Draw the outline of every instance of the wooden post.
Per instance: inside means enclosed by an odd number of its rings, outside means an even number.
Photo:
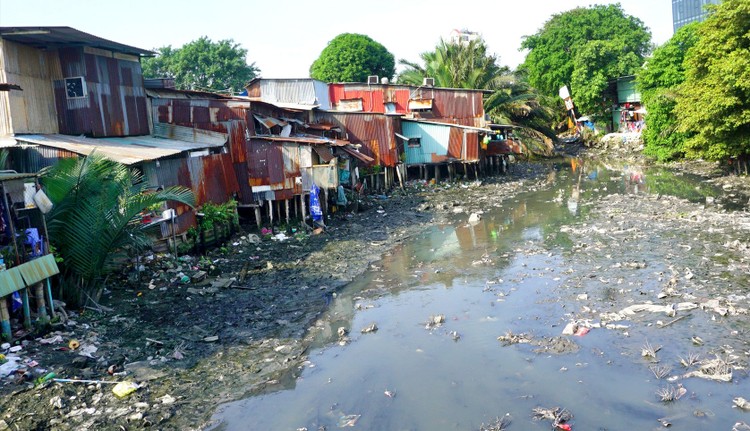
[[[0,327],[1,325],[2,338],[9,341],[12,336],[10,322],[10,316],[7,305],[7,297],[2,297],[0,300]]]
[[[306,220],[306,216],[307,218],[306,211],[305,194],[304,192],[300,195],[301,209],[303,225],[307,227]]]
[[[256,224],[259,231],[261,229],[262,221],[260,205],[256,205],[254,209],[255,217]]]
[[[422,172],[423,178],[426,182],[428,179],[428,170],[427,166],[423,164],[424,165],[420,165],[420,169]]]
[[[268,203],[268,208],[269,220],[271,227],[273,226],[273,222],[274,218],[273,213],[273,201],[269,200]]]
[[[324,218],[329,214],[328,203],[328,189],[327,187],[322,189],[323,191],[323,197],[322,202],[323,200],[322,210]]]
[[[22,291],[23,313],[24,319],[24,327],[29,330],[31,327],[30,301],[29,297],[28,288],[24,288]]]
[[[404,188],[404,182],[401,168],[406,166],[402,164],[399,165],[397,165],[396,170],[397,175],[402,191]]]
[[[44,290],[43,283],[40,282],[34,285],[34,292],[37,306],[37,310],[39,317],[47,317],[46,308],[46,303],[44,294]]]
[[[435,164],[435,180],[436,184],[439,182],[440,178],[440,166],[439,164]]]
[[[284,200],[285,206],[286,224],[288,225],[290,221],[290,211],[289,200],[287,199]]]

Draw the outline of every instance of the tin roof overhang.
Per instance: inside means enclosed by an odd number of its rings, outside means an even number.
[[[81,136],[72,136],[56,134],[48,135],[19,135],[14,138],[20,143],[39,145],[61,149],[85,156],[95,151],[108,159],[128,165],[136,164],[143,161],[152,160],[179,154],[185,152],[224,146],[216,143],[219,141],[197,143],[174,139],[168,139],[152,136],[139,136],[108,138],[89,138]]]
[[[257,135],[252,137],[252,139],[259,139],[276,142],[283,142],[298,143],[316,145],[329,145],[337,147],[344,147],[350,144],[350,141],[311,136],[295,136],[285,137],[274,135]]]
[[[86,46],[111,50],[117,52],[134,55],[153,56],[155,52],[127,45],[105,39],[65,26],[55,26],[53,27],[0,27],[0,38],[23,44],[32,46],[39,49],[52,49],[70,47],[82,47]]]
[[[428,121],[411,119],[407,120],[408,119],[402,119],[402,122],[410,122],[426,124],[449,127],[486,132],[492,132],[492,130],[488,128],[475,127],[449,123],[444,123],[432,121]]]

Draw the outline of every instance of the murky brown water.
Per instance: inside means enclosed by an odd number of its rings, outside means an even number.
[[[694,352],[704,358],[733,355],[738,365],[747,359],[747,316],[726,317],[701,310],[677,314],[682,320],[663,326],[674,318],[663,314],[641,315],[618,323],[627,328],[615,329],[595,328],[583,337],[567,337],[580,348],[559,355],[546,350],[572,318],[598,320],[599,313],[617,311],[633,303],[655,302],[674,270],[682,276],[685,267],[694,269],[698,278],[741,294],[748,277],[727,272],[725,278],[711,276],[724,257],[695,248],[681,249],[679,245],[691,243],[677,231],[669,238],[660,231],[649,237],[648,225],[633,233],[633,242],[601,228],[596,204],[612,193],[640,196],[675,194],[698,203],[720,192],[691,179],[664,171],[645,173],[629,167],[615,173],[600,165],[579,167],[565,162],[549,177],[550,189],[520,196],[484,213],[478,224],[467,224],[468,214],[457,214],[455,224],[436,227],[384,257],[377,267],[350,285],[334,299],[325,318],[313,329],[318,341],[299,377],[278,384],[278,391],[225,405],[215,416],[220,430],[309,430],[346,428],[374,430],[474,430],[507,412],[513,419],[510,430],[550,430],[550,422],[531,420],[534,407],[565,407],[575,416],[570,423],[574,430],[661,430],[660,418],[683,430],[729,430],[736,421],[750,421],[750,414],[731,407],[734,396],[750,397],[750,386],[744,372],[736,368],[731,384],[693,378],[657,379],[652,368],[669,367],[671,377],[683,375],[678,360]],[[682,384],[688,392],[675,402],[662,403],[656,393],[659,389]],[[496,338],[509,332],[530,335],[538,343],[503,346]],[[693,298],[710,298],[691,277],[678,277]],[[662,347],[655,361],[640,354],[644,344]],[[351,342],[339,345],[338,327],[347,328]],[[444,314],[445,323],[427,328],[428,319]],[[362,334],[359,330],[375,322],[378,331]],[[646,268],[632,269],[628,262],[646,262]],[[706,341],[700,347],[690,341],[695,335]]]

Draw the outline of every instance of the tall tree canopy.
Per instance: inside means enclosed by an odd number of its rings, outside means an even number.
[[[697,29],[699,39],[689,52],[685,61],[686,80],[680,85],[676,107],[680,132],[695,133],[685,143],[686,156],[701,157],[714,160],[750,154],[750,36],[750,2],[746,0],[724,0],[720,5],[712,7],[710,15]]]
[[[451,43],[441,40],[433,51],[424,52],[420,55],[423,65],[402,59],[398,62],[407,67],[398,77],[398,83],[410,85],[422,85],[423,78],[430,77],[435,79],[435,87],[495,90],[485,101],[485,110],[496,123],[521,125],[551,138],[555,137],[550,126],[554,113],[548,108],[549,104],[543,103],[542,98],[526,81],[521,75],[511,72],[508,67],[499,65],[499,57],[489,53],[485,43],[481,38],[465,43]]]
[[[407,68],[398,76],[398,82],[409,85],[422,85],[423,77],[430,77],[435,79],[435,86],[449,88],[486,89],[495,89],[502,85],[503,77],[509,73],[509,69],[498,64],[499,59],[494,55],[488,54],[485,42],[481,39],[472,40],[468,43],[450,43],[441,39],[433,51],[424,52],[420,56],[424,65],[402,59],[398,62]]]
[[[641,95],[642,101],[649,111],[645,118],[646,127],[642,133],[644,144],[644,153],[663,161],[674,159],[684,155],[683,144],[688,137],[687,133],[676,132],[677,120],[675,109],[677,92],[677,88],[685,79],[684,60],[689,49],[694,46],[697,41],[697,29],[698,23],[692,23],[680,28],[669,41],[655,50],[644,66],[637,72],[637,84]]]
[[[603,116],[607,107],[600,99],[609,81],[619,76],[633,74],[642,63],[644,57],[650,50],[651,34],[641,20],[625,14],[619,4],[609,5],[596,5],[585,8],[578,8],[552,16],[536,34],[524,38],[521,47],[530,50],[521,68],[527,74],[530,84],[548,96],[555,96],[562,85],[569,85],[574,100],[582,112]]]
[[[145,78],[156,78],[165,77],[174,78],[177,89],[210,91],[231,93],[241,91],[247,82],[257,76],[260,72],[254,63],[248,64],[246,60],[247,51],[231,39],[214,42],[205,36],[175,49],[169,46],[156,49],[158,56],[150,58],[143,58],[142,63],[143,73]]]
[[[331,40],[310,67],[310,77],[327,82],[366,82],[368,75],[374,75],[391,79],[395,73],[395,58],[384,46],[364,34],[343,33]]]

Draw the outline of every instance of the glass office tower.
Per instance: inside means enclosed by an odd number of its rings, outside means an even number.
[[[702,21],[706,18],[707,14],[704,7],[707,4],[717,4],[721,0],[672,0],[673,28],[675,32],[684,25],[696,21]]]

